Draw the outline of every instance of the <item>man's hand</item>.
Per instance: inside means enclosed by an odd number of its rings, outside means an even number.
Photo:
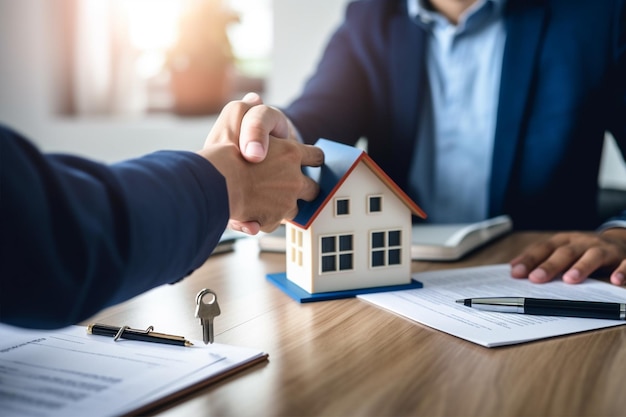
[[[296,130],[290,120],[279,110],[273,107],[265,105],[259,95],[255,93],[247,93],[241,101],[249,106],[245,113],[229,119],[228,123],[233,123],[237,130],[237,136],[229,139],[238,141],[241,154],[247,161],[255,163],[263,161],[267,154],[271,136],[272,137],[297,141]],[[250,234],[258,233],[260,226],[255,222],[247,222],[231,219],[229,223],[229,229],[244,231]]]
[[[239,141],[239,145],[241,152],[245,159],[251,162],[259,162],[264,159],[267,153],[270,137],[273,137],[297,141],[296,129],[288,118],[279,110],[270,106],[264,105],[261,97],[254,93],[248,93],[243,99],[244,102],[252,104],[254,107],[247,111],[241,122]]]
[[[610,282],[616,285],[624,285],[626,274],[626,229],[620,228],[605,229],[601,234],[573,232],[556,234],[547,240],[542,242],[533,244],[526,248],[522,254],[511,261],[511,273],[514,278],[527,278],[534,283],[542,283],[550,281],[562,273],[562,278],[565,283],[576,284],[582,282],[592,273],[597,270],[610,272]]]
[[[318,148],[289,140],[278,139],[269,135],[264,144],[265,148],[262,162],[252,163],[245,160],[241,153],[237,140],[240,136],[242,121],[248,111],[256,106],[254,100],[232,101],[225,106],[208,136],[203,150],[197,152],[209,160],[225,176],[228,188],[230,211],[230,228],[255,235],[259,230],[270,231],[276,228],[284,218],[293,218],[297,213],[297,200],[301,199],[309,201],[314,199],[319,191],[318,185],[301,172],[302,165],[317,166],[323,164],[323,152]]]

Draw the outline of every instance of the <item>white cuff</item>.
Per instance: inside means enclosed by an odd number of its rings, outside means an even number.
[[[596,233],[597,231],[599,233],[608,229],[615,228],[626,228],[626,220],[613,220],[604,223],[596,229]]]

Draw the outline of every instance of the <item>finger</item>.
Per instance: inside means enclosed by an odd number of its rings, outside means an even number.
[[[511,271],[512,278],[528,278],[530,272],[535,269],[551,255],[557,246],[554,242],[555,236],[550,239],[527,246],[520,255],[510,261]]]
[[[514,278],[527,278],[529,273],[529,269],[526,266],[521,260],[515,259],[514,260],[510,262],[511,270],[511,276]]]
[[[308,177],[304,177],[303,187],[298,198],[307,201],[312,201],[318,196],[320,188],[318,183],[312,179]]]
[[[263,104],[262,98],[256,93],[252,92],[248,92],[242,99],[243,102],[252,106]]]
[[[536,283],[544,283],[550,281],[553,277],[549,275],[548,274],[545,270],[540,267],[532,270],[528,275],[529,282],[530,281]]]
[[[298,208],[296,203],[292,208],[285,213],[284,217],[279,220],[272,221],[268,220],[261,225],[261,231],[266,232],[270,232],[274,230],[279,226],[284,223],[285,220],[292,220],[298,213]]]
[[[239,145],[245,159],[251,162],[260,162],[265,158],[269,144],[269,135],[281,138],[287,138],[289,134],[289,125],[286,116],[277,110],[267,106],[252,106],[246,113],[242,121],[240,134]]]
[[[577,284],[583,281],[592,273],[599,268],[605,265],[609,255],[605,250],[600,247],[591,247],[584,252],[584,253],[569,270],[564,273],[562,278],[564,282],[572,284]]]
[[[254,221],[250,221],[246,222],[234,220],[230,219],[228,224],[228,228],[233,230],[238,231],[245,233],[249,235],[254,235],[258,234],[261,228],[258,222]]]
[[[567,270],[575,261],[581,257],[584,252],[584,250],[577,245],[566,244],[568,245],[557,247],[546,261],[542,262],[539,266],[530,272],[528,277],[530,281],[538,283],[548,282],[553,279],[559,274]]]
[[[623,260],[618,267],[618,268],[615,269],[611,275],[610,279],[611,283],[615,284],[616,285],[624,285],[626,282],[626,260]]]
[[[247,112],[251,107],[250,105],[242,101],[231,101],[224,106],[217,119],[210,131],[205,142],[205,146],[221,142],[228,141],[236,144],[239,139],[241,122]]]
[[[323,165],[325,156],[321,148],[311,145],[301,145],[302,159],[302,166],[308,166],[317,167]]]

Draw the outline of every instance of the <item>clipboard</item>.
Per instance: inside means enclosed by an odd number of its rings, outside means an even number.
[[[124,339],[114,341],[112,337],[88,335],[84,326],[73,326],[53,331],[23,329],[0,324],[0,365],[4,370],[4,376],[0,381],[0,391],[10,394],[0,397],[0,410],[11,410],[11,416],[64,417],[68,415],[88,415],[92,417],[102,417],[114,415],[137,415],[168,407],[196,392],[268,360],[268,354],[257,349],[221,344],[205,345],[201,342],[189,347]]]
[[[162,397],[156,400],[129,412],[123,416],[133,416],[149,414],[153,414],[171,407],[187,399],[194,394],[236,374],[241,373],[250,368],[262,363],[267,364],[269,357],[268,353],[262,355],[220,374],[203,380],[167,396]]]

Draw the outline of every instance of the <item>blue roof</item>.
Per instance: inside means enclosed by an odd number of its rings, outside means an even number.
[[[304,227],[319,209],[324,205],[326,200],[335,188],[356,163],[364,152],[363,150],[336,142],[325,139],[320,139],[314,144],[323,150],[324,154],[324,164],[320,167],[304,167],[303,172],[318,183],[320,187],[320,191],[316,199],[311,202],[300,200],[298,202],[298,213],[292,221]]]
[[[322,167],[304,167],[303,172],[318,183],[320,187],[320,191],[316,199],[310,202],[298,200],[298,213],[292,222],[306,228],[329,199],[339,185],[358,163],[362,160],[367,163],[370,168],[409,206],[414,214],[425,217],[425,213],[387,176],[363,150],[347,145],[325,139],[320,139],[314,144],[323,150],[325,158]]]

